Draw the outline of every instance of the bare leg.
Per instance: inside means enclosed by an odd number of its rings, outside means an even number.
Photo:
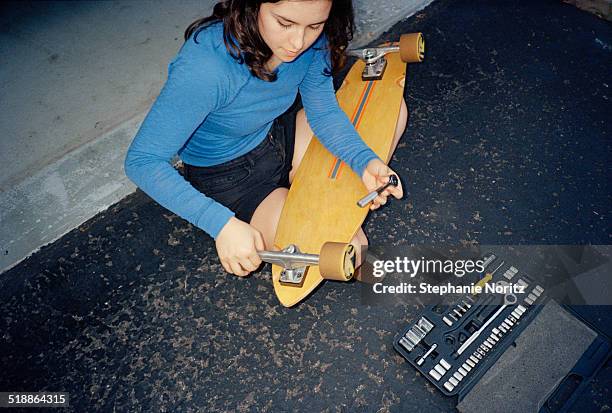
[[[251,219],[250,224],[262,233],[264,239],[266,250],[274,250],[274,240],[279,219],[287,196],[288,190],[285,188],[277,188],[266,197],[258,206]],[[283,248],[286,246],[279,246],[279,248]]]
[[[399,116],[396,125],[394,140],[391,147],[389,154],[389,159],[394,152],[400,139],[404,132],[406,128],[408,117],[408,112],[406,102],[402,99]]]
[[[289,174],[289,182],[292,183],[296,172],[306,151],[311,139],[314,134],[307,121],[304,109],[300,109],[296,115],[295,135],[294,152],[292,160],[292,168]]]

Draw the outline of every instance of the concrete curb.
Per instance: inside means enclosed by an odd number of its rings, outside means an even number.
[[[0,232],[0,269],[8,270],[44,246],[55,241],[68,232],[133,192],[136,188],[125,175],[123,168],[123,162],[128,146],[144,118],[144,113],[125,122],[122,126],[71,152],[61,159],[49,165],[5,192],[0,199],[0,221],[2,225]]]

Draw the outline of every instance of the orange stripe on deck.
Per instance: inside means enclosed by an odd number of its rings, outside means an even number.
[[[355,118],[358,112],[365,94],[367,92],[370,81],[365,83],[361,93],[354,111],[351,117],[351,122],[354,126],[356,130],[357,129],[366,110],[368,104],[372,95],[377,82],[373,81],[367,98],[361,110],[357,123],[355,123]],[[336,164],[339,159],[335,157],[328,173],[328,178],[331,178]],[[345,162],[341,162],[341,163],[334,179],[339,179]]]
[[[355,125],[355,129],[357,129],[360,123],[363,118],[363,115],[366,111],[369,102],[374,92],[375,87],[378,82],[374,81],[373,80],[372,85],[366,101],[361,111],[359,118],[355,124],[354,118],[362,100],[365,93],[367,89],[367,83],[365,85],[359,100],[359,104],[357,106],[353,115],[353,119],[352,123]],[[338,171],[336,175],[336,179],[339,179],[345,162],[342,162]],[[332,169],[333,171],[333,164]]]
[[[328,173],[328,178],[331,178],[334,168],[338,158],[334,158],[332,162],[331,166]]]
[[[356,124],[355,125],[355,129],[359,128],[360,123],[363,118],[363,115],[366,111],[369,102],[371,98],[374,93],[374,90],[378,82],[374,81],[372,85],[372,87],[362,110],[359,118]]]
[[[354,124],[355,117],[358,111],[364,96],[367,90],[368,86],[368,82],[367,81],[364,85],[362,92],[357,102],[357,104],[355,107],[355,109],[351,117],[351,122]]]
[[[340,165],[339,169],[336,176],[336,179],[339,179],[342,171],[343,167],[345,164],[343,161]]]

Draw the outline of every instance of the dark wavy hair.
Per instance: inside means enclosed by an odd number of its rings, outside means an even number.
[[[260,5],[265,2],[275,3],[281,0],[225,0],[217,3],[214,7],[212,15],[195,21],[188,26],[184,34],[185,42],[195,32],[194,39],[197,44],[197,33],[213,22],[222,21],[224,26],[224,43],[230,55],[240,63],[245,63],[253,75],[265,81],[276,81],[276,74],[267,70],[265,65],[273,54],[259,33],[257,19]],[[332,4],[329,16],[322,31],[327,35],[331,64],[331,70],[325,70],[325,75],[330,76],[339,72],[346,63],[346,56],[344,52],[353,35],[354,25],[354,18],[352,0],[331,0]]]

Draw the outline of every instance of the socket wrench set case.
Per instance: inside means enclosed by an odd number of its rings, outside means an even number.
[[[447,396],[459,395],[460,400],[469,391],[515,340],[538,313],[547,299],[544,288],[527,275],[491,253],[484,257],[484,273],[477,285],[483,286],[488,282],[494,282],[498,285],[518,284],[525,287],[523,294],[468,294],[461,297],[456,304],[428,306],[416,317],[417,321],[399,333],[394,340],[394,348],[439,390]],[[583,377],[594,373],[600,366],[587,363],[575,367]],[[610,346],[608,340],[603,338],[606,342],[602,349],[609,351]]]

